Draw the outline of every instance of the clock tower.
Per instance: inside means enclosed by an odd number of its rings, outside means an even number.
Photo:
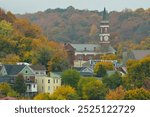
[[[105,8],[104,7],[102,22],[101,20],[100,27],[100,34],[99,35],[100,39],[99,37],[100,50],[103,52],[107,52],[109,47],[110,42],[109,39],[110,41],[109,27],[109,23],[108,14]]]

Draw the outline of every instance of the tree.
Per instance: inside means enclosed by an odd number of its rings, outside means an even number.
[[[90,31],[89,36],[93,36],[97,34],[96,33],[98,32],[98,29],[96,25],[94,24],[92,24]]]
[[[102,82],[108,87],[111,89],[115,89],[121,85],[122,85],[122,78],[120,74],[116,72],[116,73],[110,76],[106,76],[102,78]]]
[[[150,76],[150,72],[149,68],[150,64],[150,56],[146,57],[140,60],[129,60],[127,63],[128,77],[130,80],[129,79],[130,83],[131,84],[132,84],[134,88],[141,88],[144,84],[144,80]]]
[[[2,59],[2,63],[7,64],[15,64],[20,61],[20,57],[18,55],[12,54],[7,55],[5,58]],[[10,60],[10,58],[11,58],[11,59]]]
[[[107,89],[105,85],[99,80],[94,80],[86,84],[83,90],[87,96],[88,99],[91,100],[104,100],[106,95]]]
[[[63,72],[61,78],[62,76],[62,84],[65,85],[69,85],[74,88],[77,89],[77,85],[79,81],[80,77],[80,75],[78,71],[72,69],[68,69],[70,70],[67,70]]]
[[[150,100],[150,91],[147,90],[142,88],[138,89],[139,88],[131,90],[130,90],[125,93],[124,99],[127,100]]]
[[[0,86],[0,93],[6,96],[7,96],[8,93],[11,92],[11,88],[9,84],[4,82],[5,83],[1,83]]]
[[[106,99],[109,100],[123,100],[125,95],[125,89],[121,86],[118,87],[114,90],[109,90],[109,92],[106,96]]]
[[[51,96],[50,94],[50,99],[53,100],[75,100],[79,99],[75,89],[70,86],[64,85],[55,90],[53,94]]]
[[[12,97],[16,97],[16,98],[20,96],[19,93],[15,92],[17,91],[12,90],[6,94],[8,95],[6,96]]]
[[[19,94],[24,95],[24,94],[26,91],[26,86],[23,75],[20,74],[16,77],[14,85],[14,90],[19,93]]]
[[[100,59],[103,60],[117,60],[117,56],[113,54],[108,54],[100,56]],[[111,64],[111,63],[110,62],[110,64]]]
[[[50,99],[49,96],[51,94],[45,93],[40,93],[38,94],[32,99],[37,100],[49,100]]]
[[[78,85],[78,89],[79,97],[80,95],[81,99],[94,100],[101,100],[105,99],[106,94],[108,89],[106,87],[101,81],[94,78],[81,78]]]
[[[96,76],[100,77],[104,77],[107,73],[105,67],[104,66],[100,64],[96,64],[94,68],[94,72],[96,75]]]
[[[0,21],[0,36],[1,34],[3,38],[4,37],[11,36],[13,29],[12,24],[4,20]]]
[[[78,83],[77,89],[78,95],[79,95],[81,99],[87,99],[87,96],[86,96],[84,91],[83,90],[86,84],[91,81],[96,79],[94,78],[90,77],[92,78],[80,78],[79,82]]]
[[[63,47],[62,48],[60,44],[58,44],[56,45],[55,43],[55,47],[53,44],[54,51],[53,49],[54,52],[52,53],[54,53],[51,59],[48,63],[48,71],[51,72],[49,71],[57,72],[61,72],[67,69],[69,65],[69,63],[67,61],[67,54]],[[60,49],[57,48],[60,47]],[[52,43],[51,41],[50,43]]]
[[[0,86],[0,94],[1,94],[5,96],[18,97],[19,97],[19,94],[12,89],[10,85],[10,84],[3,82],[5,83],[1,83]]]

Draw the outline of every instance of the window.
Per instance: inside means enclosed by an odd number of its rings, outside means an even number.
[[[42,80],[42,84],[44,82],[43,78]]]
[[[42,85],[42,92],[44,88],[43,87]]]
[[[39,72],[35,72],[35,74],[39,74]]]
[[[31,89],[31,85],[28,85],[29,91]]]
[[[50,90],[50,86],[48,86],[48,90]]]
[[[43,73],[45,72],[40,72],[41,75],[45,74]]]
[[[35,88],[35,83],[33,87]]]
[[[55,80],[54,78],[54,82],[55,84]]]
[[[84,50],[85,51],[88,49],[85,47]]]
[[[58,79],[57,78],[56,83],[58,83]]]
[[[50,83],[50,79],[49,78],[48,83]]]
[[[28,73],[27,69],[25,72],[26,73]]]

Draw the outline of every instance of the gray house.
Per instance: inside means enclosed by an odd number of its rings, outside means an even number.
[[[37,93],[37,83],[35,81],[35,75],[33,71],[29,66],[25,65],[18,65],[6,64],[4,65],[3,65],[0,71],[0,82],[7,82],[13,84],[16,77],[20,74],[22,74],[24,78],[25,82],[27,86],[27,88],[26,92],[29,93],[33,93],[31,94]]]

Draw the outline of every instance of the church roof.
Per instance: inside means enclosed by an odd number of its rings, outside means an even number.
[[[98,50],[100,49],[100,45],[98,44],[71,44],[71,45],[75,50],[77,52],[86,52],[84,51],[89,52],[96,52],[100,53],[102,51]],[[110,45],[109,46],[108,51],[105,53],[115,53],[116,52],[114,48]]]

